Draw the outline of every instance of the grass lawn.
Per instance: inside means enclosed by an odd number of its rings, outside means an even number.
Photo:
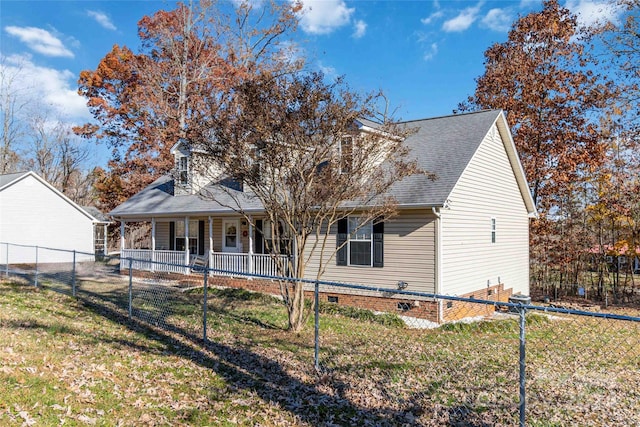
[[[79,283],[78,299],[47,290],[4,282],[0,287],[0,425],[285,425],[515,425],[518,420],[518,325],[515,319],[448,325],[435,330],[412,330],[401,327],[391,315],[381,320],[361,311],[323,308],[321,327],[321,373],[313,368],[313,323],[298,335],[285,332],[286,311],[276,299],[239,290],[211,289],[208,311],[208,343],[203,345],[201,331],[201,290],[168,294],[170,304],[157,311],[158,293],[147,299],[142,291],[133,297],[138,313],[163,329],[127,320],[122,304],[128,297],[121,285]],[[596,425],[640,425],[640,323],[578,318],[551,318],[541,315],[527,316],[527,426]]]

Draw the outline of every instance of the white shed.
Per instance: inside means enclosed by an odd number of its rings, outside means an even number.
[[[78,251],[77,260],[93,259],[94,247],[94,225],[101,222],[32,171],[4,175],[0,175],[0,264],[8,260],[11,264],[36,262],[43,263],[69,262],[73,254],[69,252],[47,249],[50,248]]]

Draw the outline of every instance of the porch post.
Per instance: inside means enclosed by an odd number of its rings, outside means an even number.
[[[210,269],[212,267],[213,247],[213,220],[211,216],[209,216],[208,219],[208,227],[209,249],[209,262],[208,264]]]
[[[125,244],[125,221],[123,220],[121,220],[120,233],[120,249],[121,255],[122,257],[122,253],[124,250],[126,245]]]
[[[185,244],[185,258],[184,263],[187,267],[189,264],[190,259],[189,250],[189,218],[188,216],[184,218],[184,226],[185,234],[184,238]],[[188,266],[185,271],[187,272],[184,274],[188,274]]]
[[[104,225],[104,256],[106,257],[108,254],[108,225],[106,222]]]
[[[123,267],[123,259],[125,247],[125,221],[121,219],[120,232],[120,268],[122,271]],[[129,263],[129,267],[131,267],[131,260]]]
[[[151,271],[155,271],[155,267],[156,255],[155,251],[156,247],[156,222],[155,217],[152,217],[151,222],[152,229],[151,242]]]
[[[249,248],[248,249],[248,261],[247,265],[249,274],[253,274],[254,270],[253,265],[253,228],[252,217],[250,214],[248,217],[249,224],[248,239]]]

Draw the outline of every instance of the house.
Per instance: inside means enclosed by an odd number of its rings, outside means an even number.
[[[374,309],[410,311],[409,315],[443,321],[462,316],[453,303],[412,300],[409,305],[393,292],[399,288],[419,292],[506,300],[511,293],[529,294],[529,219],[537,214],[504,113],[494,110],[405,122],[407,126],[418,130],[404,141],[422,169],[434,173],[438,179],[432,180],[423,175],[414,175],[399,182],[390,190],[398,203],[399,215],[383,223],[369,225],[369,231],[355,236],[350,231],[357,218],[344,219],[329,231],[329,244],[334,246],[346,239],[345,245],[323,276],[323,280],[363,284],[385,289],[381,294],[369,293],[363,297],[336,293],[325,297],[340,303],[364,305]],[[252,221],[247,221],[227,206],[234,204],[227,192],[211,185],[206,188],[216,201],[206,200],[183,186],[197,179],[197,173],[189,168],[196,156],[207,155],[178,145],[172,149],[176,163],[176,178],[163,176],[111,212],[112,216],[122,222],[122,234],[126,222],[151,221],[151,247],[144,250],[126,249],[122,240],[122,256],[187,265],[194,255],[207,257],[211,268],[269,275],[276,273],[270,256],[264,253],[267,227],[263,227],[263,209],[257,201],[243,195],[238,187],[238,197],[244,212],[252,215]],[[358,125],[362,132],[371,130],[372,123],[364,121]],[[314,272],[319,262],[316,256],[306,270]],[[255,287],[254,283],[239,284],[236,280],[234,286]],[[151,264],[138,264],[138,268],[150,268]]]
[[[35,245],[41,248],[36,257],[39,263],[72,262],[73,252],[55,251],[44,248],[64,249],[70,251],[77,251],[77,260],[94,258],[96,228],[102,229],[106,222],[99,220],[71,200],[35,173],[31,171],[11,174],[0,175],[0,263],[5,263],[8,258],[10,264],[23,263],[34,263],[36,259]],[[5,243],[13,244],[8,247]],[[100,243],[104,244],[104,239]]]
[[[603,255],[610,271],[627,272],[632,272],[635,274],[640,274],[640,247],[636,247],[634,251],[626,241],[622,240],[613,245],[596,245],[590,248],[588,252],[593,256],[592,263],[595,267],[599,262],[599,258]]]

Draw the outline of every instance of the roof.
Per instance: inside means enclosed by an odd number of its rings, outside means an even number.
[[[81,206],[83,210],[84,210],[100,222],[105,223],[109,223],[111,222],[110,218],[97,208],[93,206]]]
[[[404,179],[393,186],[390,192],[396,199],[400,207],[441,207],[446,205],[448,197],[482,142],[493,125],[497,124],[524,200],[530,214],[535,214],[535,207],[502,110],[491,110],[404,122],[402,124],[415,131],[405,141],[411,156],[416,159],[420,168],[437,176],[436,180],[424,175],[415,175]],[[170,176],[160,178],[111,212],[113,216],[177,215],[211,213],[230,213],[229,206],[234,205],[232,198],[222,190],[210,187],[219,203],[194,195],[173,196],[173,181]],[[238,193],[242,201],[242,207],[246,212],[261,211],[262,207],[257,201]],[[369,127],[374,126],[373,122],[363,120],[361,124]]]
[[[19,173],[15,173],[0,175],[0,191],[6,186],[7,186],[11,183],[28,174],[28,172],[17,172]]]
[[[15,185],[28,177],[32,177],[43,185],[74,208],[78,210],[94,223],[102,222],[97,219],[91,214],[81,207],[34,172],[32,170],[27,172],[23,172],[0,175],[0,192],[11,186]]]
[[[216,186],[208,186],[207,191],[211,193],[205,198],[198,194],[190,194],[174,196],[174,182],[172,176],[162,176],[148,186],[111,211],[110,215],[115,217],[126,216],[138,216],[142,217],[154,214],[161,214],[165,216],[177,215],[178,216],[217,213],[221,214],[232,212],[231,206],[237,206],[234,198],[239,200],[245,212],[259,212],[263,210],[261,203],[256,199],[242,192],[229,189],[223,190]],[[227,193],[232,193],[234,197],[232,197]]]

